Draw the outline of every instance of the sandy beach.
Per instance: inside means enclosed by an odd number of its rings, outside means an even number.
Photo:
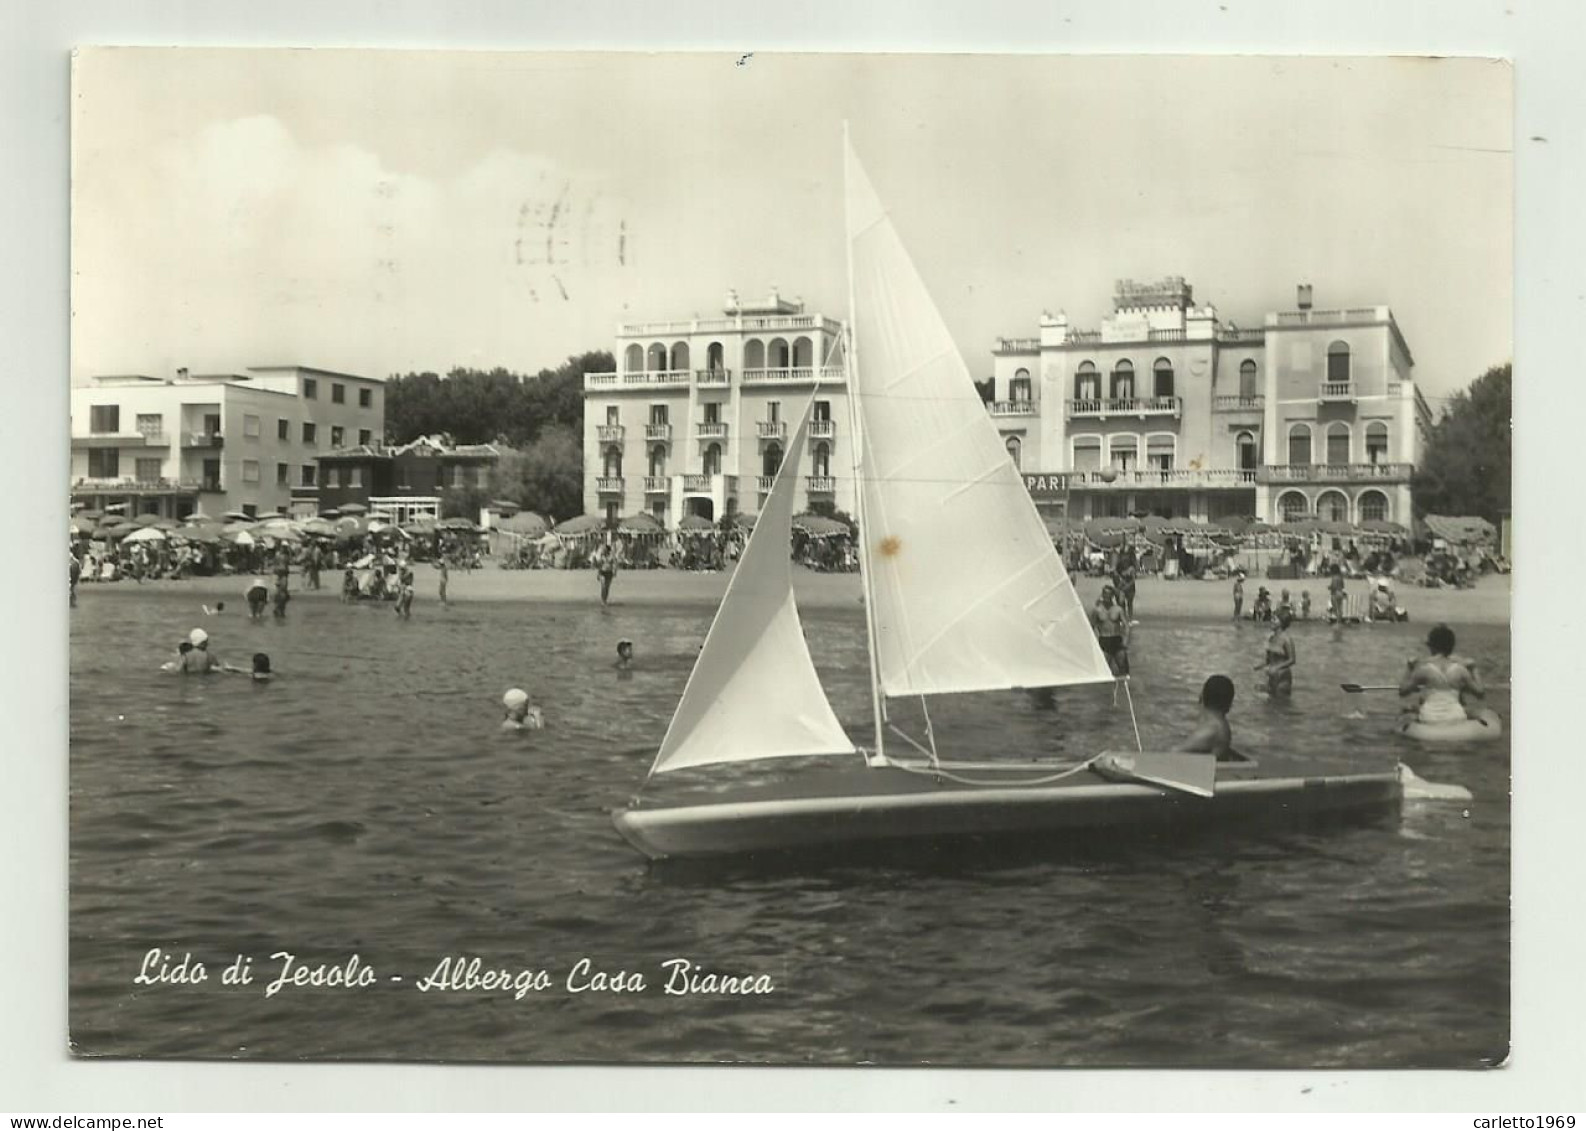
[[[504,570],[489,564],[478,571],[451,571],[447,596],[452,603],[500,601],[594,602],[598,596],[598,583],[592,570]],[[1466,590],[1397,587],[1398,603],[1408,611],[1412,623],[1463,625],[1502,625],[1510,622],[1512,575],[1488,575],[1475,588]],[[1148,577],[1137,584],[1136,613],[1142,619],[1224,620],[1232,615],[1231,581],[1168,581]],[[717,604],[724,592],[728,574],[648,570],[620,572],[612,589],[613,604]],[[230,575],[177,581],[93,583],[79,586],[79,600],[124,599],[145,592],[188,592],[200,603],[235,600],[241,609],[246,577]],[[795,566],[795,588],[801,607],[835,608],[858,604],[860,591],[859,575],[815,573]],[[1297,605],[1301,590],[1311,590],[1314,618],[1326,609],[1325,581],[1318,579],[1307,582],[1265,582],[1275,598],[1283,588],[1288,587]],[[340,574],[326,570],[323,590],[304,590],[300,574],[293,572],[292,600],[339,600]],[[438,574],[423,564],[416,571],[418,592],[415,615],[422,615],[424,604],[438,600]],[[1103,579],[1082,576],[1074,582],[1086,605],[1096,601]],[[1247,579],[1245,608],[1248,613],[1261,579]],[[1363,598],[1369,593],[1366,581],[1350,581],[1349,595]]]

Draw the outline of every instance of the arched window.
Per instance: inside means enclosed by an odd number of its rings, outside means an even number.
[[[1116,400],[1127,400],[1134,398],[1134,374],[1132,362],[1124,358],[1116,363],[1111,376],[1110,398]]]
[[[1384,494],[1375,490],[1368,490],[1360,495],[1358,502],[1361,521],[1387,521],[1389,517],[1388,500]]]
[[[1005,443],[1005,447],[1013,464],[1016,469],[1020,469],[1021,465],[1021,453],[1022,445],[1020,439],[1015,436],[1009,436]]]
[[[776,475],[781,466],[783,459],[783,450],[780,444],[774,442],[767,445],[763,454],[763,465],[762,474],[766,476],[772,476]]]
[[[603,460],[604,476],[610,478],[620,478],[622,474],[622,450],[620,446],[612,445],[604,449]]]
[[[1347,498],[1340,491],[1326,491],[1318,498],[1316,507],[1317,517],[1323,520],[1333,522],[1349,522],[1349,506]]]
[[[652,372],[664,371],[667,366],[667,349],[662,343],[653,343],[648,349],[646,361],[646,369]]]
[[[1308,517],[1309,509],[1307,501],[1303,493],[1296,491],[1284,492],[1278,502],[1279,511],[1283,522],[1298,522]]]
[[[746,369],[761,369],[765,367],[765,347],[763,342],[758,339],[749,339],[744,346],[744,357],[743,364]]]
[[[1367,425],[1365,435],[1365,450],[1367,463],[1375,465],[1388,462],[1388,425],[1382,422],[1374,422]]]
[[[769,343],[767,355],[767,364],[769,368],[788,368],[790,364],[790,352],[788,344],[785,339],[776,338]]]
[[[1327,348],[1327,382],[1332,383],[1346,383],[1350,381],[1350,347],[1344,341],[1334,341]]]
[[[1153,365],[1153,396],[1160,398],[1174,396],[1174,373],[1172,363],[1166,358],[1158,358]]]
[[[807,337],[801,336],[793,342],[792,363],[794,367],[803,368],[811,368],[814,364],[813,354],[814,350],[811,340]]]
[[[1335,466],[1346,465],[1350,462],[1350,430],[1347,423],[1336,421],[1327,426],[1326,439],[1326,464]]]
[[[1085,361],[1078,366],[1075,378],[1075,399],[1081,401],[1091,401],[1100,399],[1101,389],[1097,368],[1093,362]]]
[[[815,446],[812,458],[812,474],[817,477],[830,477],[830,458],[831,452],[830,445],[824,441],[820,441]]]
[[[658,477],[666,475],[666,446],[657,444],[650,449],[649,468],[649,475]]]
[[[1236,438],[1236,445],[1238,456],[1238,468],[1242,471],[1253,471],[1257,469],[1259,460],[1258,447],[1254,434],[1247,431],[1238,434]]]
[[[705,450],[703,458],[703,474],[710,476],[721,474],[722,450],[720,444],[712,443]]]
[[[711,342],[707,348],[707,369],[714,371],[719,371],[724,368],[724,348],[722,342]]]
[[[690,367],[690,352],[688,342],[680,341],[673,344],[670,355],[670,363],[668,368],[674,371],[687,371]]]
[[[628,346],[625,352],[625,371],[632,373],[642,372],[644,368],[644,350],[637,342]]]
[[[1288,440],[1288,464],[1293,465],[1309,465],[1311,461],[1311,435],[1309,426],[1305,424],[1294,424],[1290,430]]]
[[[1257,366],[1254,360],[1247,359],[1240,364],[1239,373],[1239,388],[1238,395],[1242,398],[1251,398],[1257,395],[1257,387],[1258,379]]]
[[[1028,403],[1032,398],[1032,384],[1028,369],[1020,368],[1016,372],[1009,386],[1009,399],[1015,402]]]

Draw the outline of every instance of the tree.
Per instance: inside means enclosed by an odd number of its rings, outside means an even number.
[[[440,518],[460,517],[478,522],[481,511],[495,498],[485,486],[469,485],[449,488],[441,493]]]
[[[456,367],[443,378],[432,372],[397,374],[386,382],[386,435],[391,443],[404,444],[422,435],[441,433],[450,435],[458,444],[500,442],[519,447],[535,441],[546,427],[561,426],[573,429],[581,440],[584,372],[615,370],[615,359],[609,352],[597,351],[570,357],[561,366],[527,377],[500,367],[487,370]]]
[[[1467,389],[1452,396],[1428,436],[1422,461],[1412,480],[1416,507],[1419,513],[1482,517],[1495,524],[1510,507],[1512,486],[1512,366],[1508,364],[1491,368]]]
[[[571,428],[558,424],[543,428],[537,438],[520,449],[504,451],[492,474],[490,497],[510,500],[525,508],[561,520],[583,513],[583,459],[580,433]]]

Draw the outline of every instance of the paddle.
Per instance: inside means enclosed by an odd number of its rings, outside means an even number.
[[[1376,691],[1398,690],[1398,685],[1362,685],[1348,682],[1340,684],[1342,691],[1351,694]],[[1509,690],[1509,684],[1488,685],[1488,690]]]

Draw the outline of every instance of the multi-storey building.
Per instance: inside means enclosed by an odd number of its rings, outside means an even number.
[[[451,445],[439,436],[422,436],[402,446],[360,445],[320,454],[320,508],[326,510],[352,503],[388,510],[400,523],[422,515],[438,516],[446,491],[486,486],[501,453],[493,444]]]
[[[94,507],[123,506],[129,514],[149,513],[178,519],[199,510],[209,514],[312,513],[317,507],[319,483],[318,456],[324,450],[378,442],[383,439],[384,387],[380,380],[301,366],[266,366],[232,374],[192,375],[181,369],[174,378],[131,376],[98,377],[71,392],[71,498]]]
[[[841,322],[804,311],[802,302],[784,300],[774,290],[766,303],[742,304],[730,293],[722,318],[631,324],[618,327],[617,372],[585,374],[585,513],[619,516],[648,511],[670,528],[688,513],[712,519],[734,512],[759,513],[798,419],[813,396],[813,414],[795,506],[800,511],[823,501],[851,514],[854,508],[852,475],[839,471],[852,463]]]
[[[1411,518],[1411,477],[1431,415],[1412,378],[1413,358],[1388,307],[1313,310],[1309,285],[1299,287],[1297,309],[1266,314],[1263,327],[1244,329],[1219,321],[1214,307],[1194,304],[1191,287],[1178,277],[1151,284],[1117,283],[1113,312],[1096,331],[1074,328],[1063,314],[1043,316],[1038,337],[999,340],[995,348],[992,414],[1038,505],[1059,515],[1066,505],[1074,519],[1146,513],[1208,521],[1246,514],[1276,522],[1310,516],[1339,521],[1385,519],[1408,525]]]

